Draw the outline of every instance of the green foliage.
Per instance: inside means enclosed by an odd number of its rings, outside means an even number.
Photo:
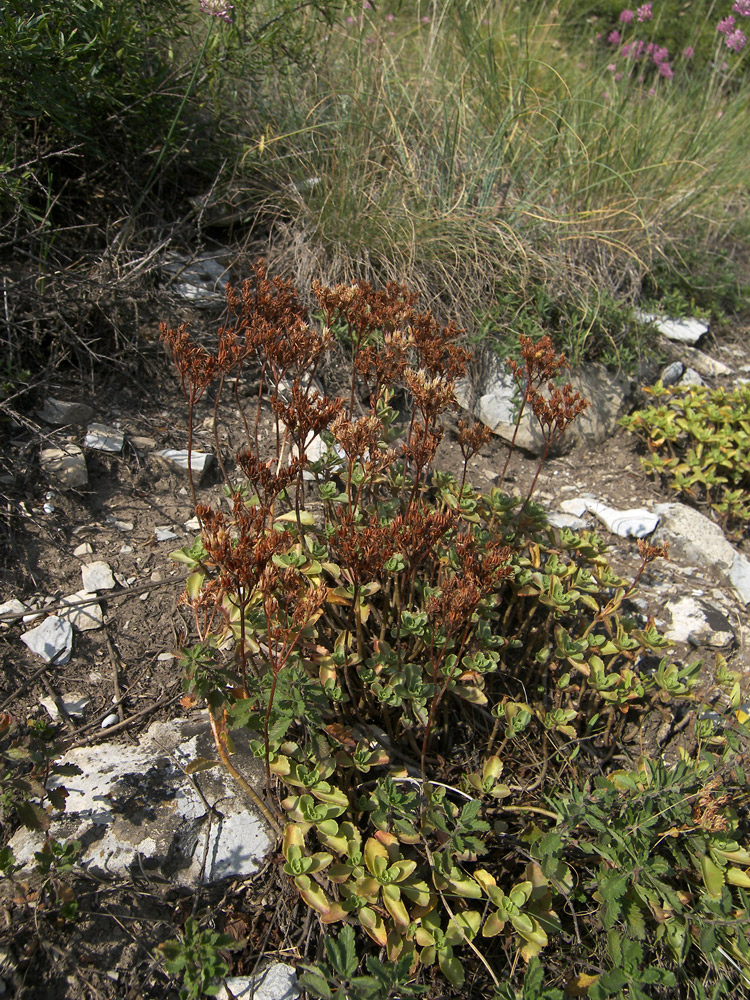
[[[425,992],[425,988],[410,984],[410,955],[403,955],[395,963],[384,963],[368,955],[366,961],[368,975],[356,975],[359,965],[353,928],[346,924],[336,936],[330,935],[323,939],[327,962],[304,966],[308,970],[300,978],[300,983],[310,995],[327,1000],[386,1000],[394,994],[405,997],[415,997]]]
[[[652,625],[630,618],[625,609],[643,571],[662,550],[640,541],[641,567],[631,581],[611,569],[605,543],[595,533],[552,530],[532,500],[474,491],[467,478],[468,465],[487,440],[486,428],[459,424],[458,440],[465,464],[460,478],[430,473],[445,412],[467,357],[454,343],[458,332],[415,310],[415,299],[398,286],[314,286],[322,324],[311,324],[290,283],[269,279],[259,264],[253,280],[229,296],[229,318],[214,354],[194,344],[185,330],[162,329],[192,408],[211,383],[252,362],[260,373],[262,397],[237,464],[243,480],[227,488],[231,512],[198,504],[202,544],[173,554],[193,569],[185,597],[194,611],[201,641],[184,655],[187,689],[208,702],[219,746],[239,727],[252,729],[253,748],[280,791],[285,874],[322,924],[343,923],[339,937],[326,939],[327,962],[308,969],[308,988],[321,998],[399,989],[433,965],[458,989],[466,982],[467,964],[478,951],[496,963],[500,947],[511,947],[529,967],[507,989],[538,1000],[560,996],[537,959],[544,953],[557,963],[570,899],[586,917],[579,924],[602,966],[580,983],[606,997],[626,974],[636,990],[673,983],[674,972],[654,959],[668,953],[666,906],[679,916],[691,910],[684,898],[696,877],[728,907],[744,878],[744,836],[720,792],[708,823],[696,823],[695,798],[720,768],[705,756],[671,770],[659,761],[572,783],[570,797],[551,800],[552,809],[519,802],[511,779],[543,745],[563,774],[577,757],[579,738],[611,757],[628,722],[673,699],[694,700],[699,664],[672,664],[665,640]],[[548,443],[566,428],[582,405],[569,388],[552,383],[565,365],[546,338],[521,340],[521,360],[509,364]],[[334,347],[349,365],[339,397],[323,395],[308,381]],[[384,950],[397,978],[380,981],[376,965],[356,957],[354,927]],[[522,826],[507,840],[511,817],[529,810],[556,822],[550,830]],[[262,453],[258,425],[263,414],[275,424],[277,452]],[[455,758],[454,733],[464,725],[471,733],[470,749]],[[741,951],[741,935],[721,931],[722,948]],[[231,636],[235,661],[225,663],[218,651]],[[324,443],[314,464],[306,460],[316,436]],[[280,463],[282,441],[296,457]],[[665,947],[646,948],[648,935]]]
[[[50,725],[42,721],[30,721],[25,725],[19,725],[17,719],[3,712],[0,716],[0,821],[7,829],[19,823],[32,830],[48,831],[51,813],[64,809],[67,792],[64,786],[58,779],[80,773],[76,766],[57,763],[62,750],[59,740],[61,733],[60,727]]]
[[[201,928],[195,918],[189,917],[186,921],[180,938],[162,943],[159,948],[166,969],[171,975],[180,977],[183,984],[179,991],[180,1000],[194,1000],[206,996],[215,996],[221,985],[219,981],[229,972],[229,965],[222,952],[227,952],[239,947],[238,943],[227,934],[222,934],[208,928]]]
[[[695,503],[708,504],[723,523],[742,530],[750,517],[750,386],[740,385],[731,390],[722,388],[710,389],[706,387],[666,388],[660,383],[644,390],[655,398],[656,404],[622,419],[621,423],[641,438],[649,448],[649,457],[641,459],[644,469],[661,476],[671,489]]]

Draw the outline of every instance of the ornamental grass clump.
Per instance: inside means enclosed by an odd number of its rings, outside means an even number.
[[[195,344],[184,329],[162,328],[193,412],[200,393],[213,384],[218,415],[231,376],[240,407],[239,379],[255,380],[256,394],[243,416],[247,440],[232,470],[224,463],[226,501],[219,507],[197,503],[201,540],[173,555],[192,569],[183,600],[192,609],[198,641],[182,653],[187,703],[207,702],[218,755],[280,836],[284,870],[302,902],[322,923],[359,928],[394,966],[387,991],[410,993],[433,965],[458,989],[469,975],[476,988],[501,989],[519,963],[538,979],[540,955],[550,948],[555,977],[563,974],[559,951],[573,930],[570,913],[576,879],[562,845],[531,847],[529,819],[560,820],[541,797],[548,784],[579,773],[579,738],[602,770],[623,743],[625,729],[655,705],[676,697],[690,698],[698,667],[677,665],[662,657],[667,643],[652,624],[626,615],[627,598],[660,549],[641,542],[638,574],[629,582],[610,569],[603,541],[593,533],[553,532],[533,498],[478,493],[468,480],[470,462],[489,440],[486,427],[459,423],[457,434],[464,465],[457,478],[436,468],[436,454],[467,358],[454,325],[442,325],[399,285],[312,285],[322,322],[312,323],[290,283],[270,277],[259,263],[251,280],[228,292],[228,317],[213,353]],[[566,366],[547,338],[535,343],[523,338],[520,363],[510,367],[548,441],[554,441],[586,404],[569,386],[554,383]],[[327,957],[305,980],[315,996],[334,996],[331,976],[377,991],[377,976],[355,976],[351,931],[341,931]],[[232,733],[244,728],[267,774],[263,799],[231,764]],[[582,955],[596,931],[596,919],[579,914],[575,924]],[[329,395],[319,381],[340,386]]]

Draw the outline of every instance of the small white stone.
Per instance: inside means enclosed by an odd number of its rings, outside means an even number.
[[[69,661],[72,654],[73,632],[71,624],[56,615],[50,615],[38,626],[21,635],[21,639],[31,651],[40,656],[48,663],[54,661],[55,665],[63,665]]]
[[[157,542],[173,540],[177,539],[178,535],[172,530],[170,526],[155,526],[154,532]]]
[[[217,1000],[228,1000],[230,995],[238,1000],[296,1000],[300,993],[297,983],[296,971],[293,966],[282,963],[274,963],[253,977],[243,976],[227,977],[216,996]]]
[[[0,617],[7,614],[20,614],[27,610],[27,606],[18,599],[14,598],[0,605]],[[0,622],[0,627],[6,628],[13,623],[9,620]]]
[[[118,453],[122,451],[124,444],[124,436],[123,432],[113,427],[98,423],[93,423],[89,425],[84,443],[86,447],[105,452]]]
[[[125,544],[120,548],[119,553],[122,554],[129,554],[133,553],[134,549],[129,545]]]
[[[93,409],[86,404],[78,402],[71,402],[48,397],[38,414],[41,419],[50,424],[57,426],[86,423],[93,415]]]
[[[119,520],[112,515],[107,515],[105,518],[105,523],[116,528],[118,530],[124,532],[131,532],[134,528],[134,523],[130,521]]]
[[[91,593],[97,592],[103,590],[109,590],[115,587],[115,580],[113,576],[111,567],[106,563],[102,561],[97,561],[81,566],[83,589]]]
[[[170,661],[174,659],[174,654],[169,652],[163,652],[158,655],[157,660],[163,662]]]
[[[114,712],[107,715],[102,721],[100,728],[105,729],[115,724],[119,721],[118,713]]]
[[[188,472],[188,456],[189,454],[187,450],[166,449],[155,453],[159,456],[170,466],[184,472]],[[212,462],[213,458],[212,454],[195,451],[190,452],[190,463],[194,476],[201,477]]]
[[[187,530],[192,531],[197,531],[201,530],[201,525],[199,520],[197,516],[195,516],[184,522],[184,526]]]
[[[86,631],[100,629],[103,624],[103,615],[101,607],[96,601],[84,605],[61,609],[59,613],[59,617],[70,622],[73,627],[79,631]],[[81,590],[62,599],[63,603],[72,604],[91,599],[97,596],[85,590]]]
[[[93,554],[93,548],[89,542],[83,542],[75,548],[73,554],[79,558],[84,556]]]

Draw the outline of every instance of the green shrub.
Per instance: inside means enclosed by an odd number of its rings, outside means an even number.
[[[544,953],[561,976],[571,900],[581,913],[577,931],[599,955],[587,982],[599,997],[617,993],[623,969],[633,984],[674,984],[675,974],[660,967],[662,948],[646,948],[636,931],[613,937],[627,916],[617,902],[638,879],[640,850],[668,855],[674,844],[662,844],[711,768],[689,764],[674,774],[659,763],[617,772],[568,797],[519,801],[518,777],[535,760],[541,786],[549,768],[560,776],[579,764],[579,740],[611,757],[627,725],[657,703],[692,697],[700,664],[681,666],[663,656],[667,643],[650,622],[639,624],[625,613],[625,602],[658,549],[640,542],[641,566],[634,580],[624,581],[609,567],[604,543],[595,534],[552,531],[533,499],[476,493],[466,478],[469,462],[487,440],[486,428],[458,425],[464,469],[457,479],[432,467],[442,420],[467,357],[455,343],[458,331],[417,310],[414,297],[395,284],[378,293],[367,284],[314,288],[324,325],[313,327],[290,284],[269,278],[259,265],[254,280],[229,293],[229,318],[214,354],[194,344],[186,329],[163,329],[190,404],[190,426],[202,393],[252,364],[260,377],[257,401],[247,418],[247,447],[237,456],[239,480],[227,479],[227,508],[197,504],[202,539],[173,556],[193,569],[184,598],[194,611],[199,643],[183,653],[186,692],[207,701],[219,757],[231,771],[231,732],[245,727],[280,801],[273,807],[252,793],[283,842],[284,871],[320,922],[358,926],[405,975],[435,964],[456,989],[481,969],[504,997],[500,964],[507,948],[528,963],[523,996],[560,996],[537,962]],[[720,794],[711,806],[717,840],[686,827],[683,868],[664,889],[663,908],[695,878],[705,878],[730,908],[746,877],[735,864],[731,876],[711,852],[727,849],[740,866],[746,864],[739,828]],[[510,366],[548,441],[562,433],[583,405],[568,386],[549,385],[565,365],[548,340],[523,339],[521,361]],[[308,980],[319,997],[356,987],[364,996],[378,985],[357,971],[348,930]],[[334,348],[347,359],[340,396],[325,396],[310,381]],[[631,926],[648,925],[659,941],[659,919],[635,890]],[[677,790],[674,810],[655,813],[656,787]],[[259,450],[261,416],[272,419],[269,452]],[[579,851],[602,859],[598,874],[591,877]],[[742,952],[741,933],[727,932],[722,945]],[[622,865],[622,892],[606,881]],[[641,840],[627,836],[643,812]],[[604,814],[616,817],[611,830],[597,825]],[[219,653],[233,639],[233,661]]]
[[[650,455],[641,459],[644,470],[660,476],[673,491],[695,503],[708,505],[724,524],[743,531],[750,517],[750,386],[740,385],[732,390],[706,387],[666,388],[660,382],[644,391],[656,398],[657,404],[623,418],[620,423],[645,441]]]

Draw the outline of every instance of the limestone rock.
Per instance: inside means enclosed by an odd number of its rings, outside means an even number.
[[[187,473],[189,469],[188,460],[188,450],[166,449],[153,453],[171,469]],[[195,478],[198,482],[210,467],[213,461],[213,455],[193,450],[190,456],[190,465]]]
[[[659,332],[670,340],[695,345],[708,331],[708,324],[695,318],[688,318],[674,319],[666,317],[660,317],[654,314],[636,311],[637,318],[645,323],[653,323]]]
[[[294,1000],[301,994],[297,985],[296,972],[293,966],[283,963],[274,963],[253,977],[241,976],[229,977],[225,980],[226,986],[221,986],[217,995],[217,1000],[229,1000],[229,996],[242,1000]]]
[[[53,662],[57,665],[64,665],[69,661],[72,654],[73,634],[71,623],[55,615],[50,615],[39,625],[23,634],[20,638],[30,650],[41,657],[48,663]]]
[[[122,431],[113,427],[98,423],[93,423],[89,425],[84,443],[86,447],[100,451],[115,453],[119,453],[123,451],[125,437]]]
[[[88,483],[88,477],[85,459],[82,451],[77,445],[68,444],[61,448],[47,448],[42,450],[40,454],[40,461],[42,469],[66,488],[76,488],[85,487]]]
[[[87,631],[99,629],[103,624],[103,615],[101,606],[95,601],[96,595],[86,590],[80,590],[62,599],[64,603],[74,605],[69,608],[62,608],[59,612],[59,617],[70,622],[73,627],[79,631]],[[80,601],[91,601],[81,606]]]
[[[183,256],[177,253],[169,253],[162,264],[163,271],[170,276],[169,290],[196,308],[207,308],[221,304],[224,300],[228,274],[228,269],[213,257],[206,255],[200,255],[192,259]]]
[[[80,839],[83,844],[82,864],[97,875],[121,878],[153,872],[176,884],[192,887],[198,885],[205,856],[204,882],[212,882],[228,877],[244,877],[256,872],[273,844],[260,817],[249,807],[236,785],[220,765],[187,776],[184,769],[197,758],[216,759],[206,713],[198,718],[153,724],[136,746],[108,743],[71,749],[61,760],[80,769],[80,774],[52,779],[67,788],[66,812],[53,818],[49,834],[59,840]],[[250,783],[262,788],[263,767],[237,735],[234,763]],[[41,842],[39,834],[20,829],[11,840],[18,863],[29,864]]]
[[[686,596],[668,601],[665,609],[671,617],[671,623],[665,632],[665,638],[697,646],[702,645],[725,650],[733,644],[735,636],[731,625],[724,615],[705,601],[691,596]]]
[[[668,503],[655,506],[655,512],[660,518],[660,524],[653,537],[654,544],[669,542],[671,553],[690,565],[699,565],[712,570],[732,585],[740,598],[746,604],[750,603],[750,562],[727,541],[720,527],[706,516],[686,505],[677,503]]]
[[[55,426],[80,425],[87,423],[93,415],[94,411],[90,406],[84,403],[67,401],[49,397],[45,401],[38,415],[45,422]]]
[[[81,566],[83,589],[89,593],[95,593],[102,590],[109,590],[115,587],[115,580],[113,576],[111,567],[106,563],[102,561],[97,561]]]

